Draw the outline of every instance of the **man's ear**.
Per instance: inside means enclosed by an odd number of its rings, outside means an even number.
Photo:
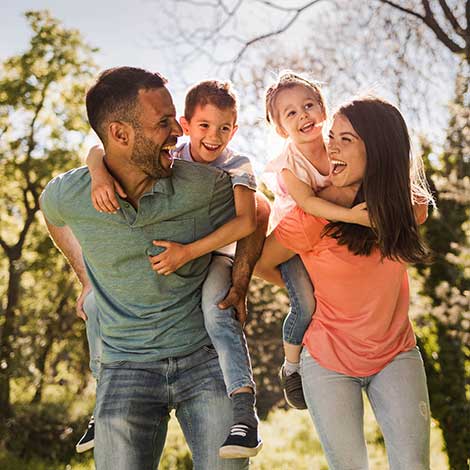
[[[133,131],[131,126],[126,123],[118,121],[114,121],[109,124],[108,129],[108,136],[109,140],[120,146],[129,146],[133,135]]]
[[[189,135],[189,121],[183,116],[181,116],[179,120],[179,122],[182,128],[185,135]]]
[[[278,135],[285,139],[289,137],[288,133],[286,132],[282,126],[278,125],[276,125],[275,128]]]

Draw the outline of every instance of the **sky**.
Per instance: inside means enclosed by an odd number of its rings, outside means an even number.
[[[0,30],[0,60],[22,52],[27,48],[30,35],[27,22],[22,15],[27,10],[47,9],[67,27],[79,29],[85,41],[92,46],[101,49],[94,58],[100,69],[121,65],[137,66],[160,72],[169,79],[169,88],[173,95],[178,115],[183,111],[184,94],[188,84],[204,79],[213,78],[214,67],[209,60],[198,59],[196,63],[185,63],[184,68],[178,71],[172,58],[173,45],[171,40],[165,44],[166,53],[162,47],[161,33],[169,38],[174,37],[175,43],[179,38],[175,21],[163,20],[165,11],[171,10],[172,0],[82,0],[78,1],[64,0],[0,0],[0,17],[2,26]],[[265,27],[270,18],[258,18],[253,8],[236,27],[261,32],[261,24]],[[300,30],[303,22],[297,22],[293,34],[286,35],[283,41],[290,53],[303,43],[298,38],[307,38],[306,30]],[[267,140],[268,154],[272,152],[271,145],[277,150],[280,143],[268,135]],[[243,130],[242,127],[232,142],[233,146],[242,146]],[[267,156],[254,163],[258,173],[262,170]],[[194,21],[194,11],[186,11],[191,26],[198,26]],[[220,47],[230,52],[230,47],[223,42]],[[297,0],[289,0],[289,5],[295,4]],[[448,99],[444,97],[439,101],[444,102]],[[222,80],[228,78],[221,75]],[[316,15],[320,10],[315,10]]]

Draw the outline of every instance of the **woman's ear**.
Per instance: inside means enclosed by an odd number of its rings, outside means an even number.
[[[189,121],[183,116],[181,116],[179,120],[179,122],[182,128],[185,135],[189,135]]]

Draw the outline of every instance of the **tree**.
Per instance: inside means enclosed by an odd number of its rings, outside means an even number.
[[[1,66],[0,93],[0,196],[2,200],[0,211],[0,246],[5,256],[0,263],[1,294],[0,309],[0,422],[12,415],[10,384],[12,376],[34,374],[35,366],[42,372],[53,341],[58,342],[58,332],[74,335],[68,318],[72,318],[73,281],[69,270],[55,253],[45,229],[38,219],[39,197],[45,185],[54,175],[77,165],[80,145],[88,130],[82,104],[85,89],[94,71],[92,59],[93,49],[84,43],[78,31],[65,28],[45,11],[31,11],[24,14],[33,32],[28,50],[5,61]],[[40,400],[43,378],[37,382],[35,401]]]

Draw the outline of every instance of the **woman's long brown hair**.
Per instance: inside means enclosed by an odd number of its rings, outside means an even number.
[[[418,187],[420,196],[426,195],[425,202],[433,200],[426,186],[422,186],[422,180],[417,182],[413,181],[412,160],[410,148],[410,140],[406,124],[399,110],[388,102],[376,97],[367,97],[354,100],[342,106],[336,113],[346,117],[365,144],[367,161],[363,182],[353,204],[365,201],[373,228],[340,222],[330,223],[325,227],[324,234],[337,239],[340,245],[346,245],[350,251],[357,255],[369,255],[374,248],[378,248],[382,257],[412,263],[429,261],[429,250],[420,236],[413,208],[413,193]]]

